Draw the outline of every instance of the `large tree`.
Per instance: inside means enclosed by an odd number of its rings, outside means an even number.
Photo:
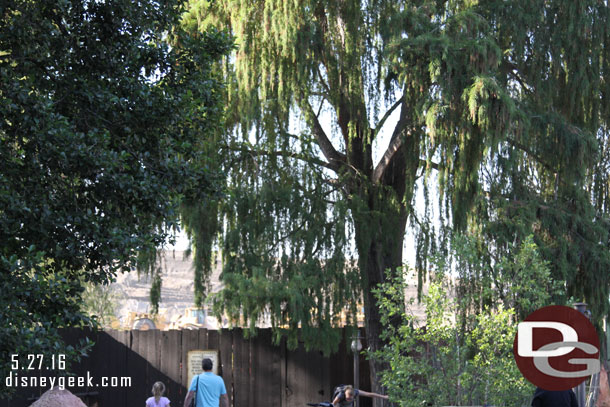
[[[215,31],[192,39],[179,28],[180,2],[132,1],[19,1],[0,3],[0,291],[0,376],[7,377],[13,363],[12,354],[19,354],[23,364],[25,354],[76,353],[63,345],[56,329],[67,326],[92,325],[89,317],[81,312],[80,301],[83,281],[107,285],[118,271],[132,269],[141,253],[151,253],[166,240],[177,219],[180,199],[197,198],[215,190],[214,175],[197,147],[205,143],[205,134],[213,133],[220,120],[220,83],[213,78],[210,64],[230,47],[227,36]]]
[[[253,324],[260,316],[269,315],[278,333],[292,335],[300,326],[307,345],[333,345],[332,327],[339,312],[362,297],[364,302],[367,338],[372,351],[381,347],[379,310],[370,290],[385,281],[385,272],[402,265],[404,237],[409,220],[417,235],[417,264],[421,279],[426,275],[425,257],[431,249],[446,242],[453,231],[471,228],[485,237],[488,250],[501,252],[532,233],[546,258],[552,261],[553,277],[566,283],[568,292],[591,303],[602,313],[607,309],[608,287],[608,112],[609,23],[607,3],[598,1],[543,0],[533,1],[420,1],[352,0],[243,1],[218,0],[213,2],[193,1],[184,22],[193,32],[213,25],[231,29],[239,48],[221,67],[229,83],[227,91],[228,129],[220,141],[229,191],[225,200],[203,206],[192,203],[184,206],[184,219],[195,245],[199,282],[203,281],[215,234],[221,231],[224,289],[217,304],[238,322]],[[422,184],[427,209],[419,216],[414,204],[417,186]],[[438,217],[430,216],[435,184],[440,192]],[[377,363],[370,365],[375,388]],[[357,268],[349,259],[357,255]]]

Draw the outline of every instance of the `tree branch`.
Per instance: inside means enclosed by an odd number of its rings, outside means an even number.
[[[240,152],[254,156],[270,156],[292,158],[300,160],[308,163],[317,165],[336,171],[336,169],[329,163],[314,157],[311,157],[306,155],[288,151],[275,151],[257,150],[247,149],[249,148],[234,147],[226,145],[227,146],[222,147],[231,151]]]
[[[420,162],[421,165],[425,167],[430,166],[430,168],[434,169],[438,171],[440,170],[440,166],[438,163],[430,161],[429,163],[427,160],[425,160],[421,159]]]
[[[513,139],[507,138],[506,140],[509,145],[520,150],[529,155],[533,158],[545,168],[552,173],[555,174],[557,173],[557,170],[553,168],[550,164],[546,163],[541,157],[532,151],[528,147]]]
[[[406,114],[406,109],[404,104],[402,104],[400,118],[394,129],[389,145],[380,161],[375,168],[373,172],[372,179],[373,183],[379,183],[381,180],[386,169],[387,169],[396,153],[403,145],[404,138],[411,135],[413,131],[409,131],[403,135],[407,123]]]
[[[373,183],[379,183],[382,177],[385,170],[389,165],[392,159],[395,154],[401,147],[403,143],[403,137],[398,136],[396,137],[393,136],[391,141],[382,158],[374,170],[372,178]]]
[[[401,96],[394,104],[384,115],[380,121],[378,123],[374,131],[373,135],[373,139],[375,139],[377,135],[385,123],[387,119],[400,104],[403,103],[403,97]]]
[[[306,120],[312,128],[313,133],[322,152],[328,161],[325,166],[330,169],[336,172],[345,164],[346,160],[345,155],[339,153],[333,146],[320,124],[318,118],[315,114],[311,105],[308,100],[302,100],[302,105]]]
[[[331,93],[330,89],[329,87],[322,75],[319,65],[315,68],[317,68],[317,72],[322,86],[325,90],[328,96],[329,95],[330,97]]]

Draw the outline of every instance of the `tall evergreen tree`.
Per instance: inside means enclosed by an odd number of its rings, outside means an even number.
[[[229,127],[218,148],[225,157],[228,191],[226,199],[211,206],[185,205],[183,216],[197,253],[199,290],[202,294],[214,235],[221,230],[221,247],[225,261],[222,277],[225,287],[217,304],[234,319],[252,324],[267,311],[278,333],[292,335],[301,326],[307,345],[333,347],[332,326],[339,312],[362,297],[365,307],[367,340],[372,350],[380,348],[380,317],[371,289],[384,282],[386,269],[393,270],[402,264],[404,234],[409,220],[417,232],[419,279],[425,278],[425,257],[436,244],[444,245],[450,232],[470,228],[484,231],[490,253],[533,233],[545,257],[552,260],[554,278],[565,281],[570,292],[605,312],[608,298],[608,158],[607,147],[609,36],[608,5],[603,1],[538,0],[532,1],[419,0],[413,1],[363,0],[231,1],[193,1],[184,23],[193,31],[214,25],[232,30],[239,49],[221,66],[229,83],[227,95]],[[440,219],[429,218],[431,180],[437,181],[440,192]],[[427,209],[422,217],[413,210],[418,178],[423,181]],[[385,146],[379,145],[383,127],[393,123]],[[377,363],[370,364],[375,390]],[[382,152],[379,160],[372,158],[376,148]],[[447,226],[435,231],[434,222]],[[357,268],[349,259],[357,255]],[[349,252],[353,240],[357,253]]]

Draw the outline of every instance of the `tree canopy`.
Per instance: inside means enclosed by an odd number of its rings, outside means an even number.
[[[385,281],[385,270],[401,266],[405,228],[409,225],[417,232],[417,267],[421,282],[427,274],[426,256],[435,249],[446,250],[453,232],[467,230],[479,236],[483,286],[499,280],[492,265],[532,234],[555,279],[565,284],[564,294],[589,302],[597,319],[608,312],[609,274],[605,272],[610,264],[608,203],[609,23],[607,2],[555,0],[479,1],[474,0],[360,1],[192,1],[183,24],[194,33],[210,26],[230,29],[239,48],[220,67],[227,81],[228,130],[220,143],[229,198],[213,205],[185,205],[184,220],[193,238],[200,277],[204,276],[214,240],[218,231],[225,264],[222,277],[225,287],[217,304],[238,322],[251,323],[267,312],[280,335],[301,326],[307,344],[329,348],[338,342],[330,330],[340,309],[355,311],[354,302],[364,299],[367,334],[372,350],[379,349],[380,314],[371,290]],[[420,214],[414,205],[417,188],[422,188],[427,208]],[[440,212],[432,217],[433,185],[438,185]],[[381,145],[382,128],[390,126],[386,145]]]
[[[3,2],[0,8],[0,153],[0,287],[3,293],[0,303],[0,373],[7,376],[12,354],[67,352],[56,331],[59,327],[90,325],[91,320],[80,311],[81,282],[109,283],[117,271],[135,267],[140,253],[151,253],[166,240],[177,221],[179,201],[186,198],[195,199],[216,191],[215,173],[197,146],[206,144],[206,134],[212,134],[221,122],[221,86],[212,73],[211,63],[231,48],[227,35],[213,31],[192,38],[179,28],[180,2],[82,1],[22,1]]]

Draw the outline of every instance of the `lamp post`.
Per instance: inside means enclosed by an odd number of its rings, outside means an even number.
[[[359,389],[359,354],[362,349],[362,345],[361,338],[359,334],[359,329],[356,329],[355,335],[353,336],[351,344],[351,349],[353,353],[354,361],[354,378],[353,385],[355,389]],[[358,407],[359,402],[357,398],[355,398],[354,403],[354,407]]]
[[[574,388],[579,407],[585,407],[585,400],[586,394],[585,383],[584,381]],[[574,309],[578,311],[589,319],[590,319],[591,314],[587,307],[586,303],[579,302],[573,304]]]

